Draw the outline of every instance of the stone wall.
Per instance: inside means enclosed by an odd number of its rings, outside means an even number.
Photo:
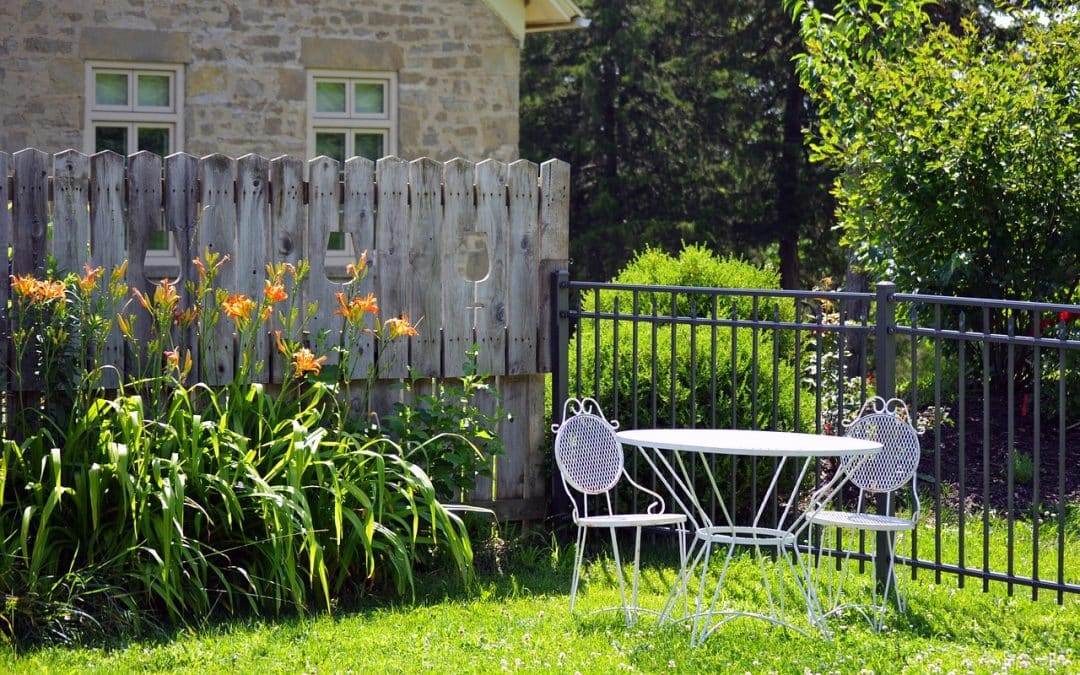
[[[159,3],[136,0],[93,0],[77,3],[47,3],[42,0],[9,0],[0,4],[0,151],[14,152],[28,146],[53,153],[69,147],[87,151],[84,139],[84,65],[87,60],[184,63],[185,88],[182,150],[197,155],[219,152],[235,156],[247,153],[306,155],[306,69],[393,70],[398,74],[398,155],[406,157],[517,159],[519,99],[519,42],[482,0],[244,0],[237,2],[198,0]],[[55,9],[62,4],[75,5],[74,9]]]

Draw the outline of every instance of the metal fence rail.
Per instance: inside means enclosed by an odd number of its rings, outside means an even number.
[[[1080,590],[1080,369],[1080,306],[895,293],[892,283],[879,283],[874,293],[666,287],[571,281],[566,271],[553,275],[553,405],[570,396],[595,396],[609,416],[619,419],[623,427],[735,427],[838,433],[869,394],[903,397],[916,415],[923,448],[919,485],[933,506],[925,528],[904,540],[898,558],[916,578],[920,570],[930,570],[938,583],[948,574],[962,587],[968,578],[979,579],[985,591],[994,583],[1028,588],[1035,599],[1041,590],[1055,591],[1058,603]],[[723,464],[696,468],[727,480],[732,503],[754,501],[760,476],[771,475],[771,467],[720,459]],[[651,478],[630,454],[628,468],[646,482]],[[555,513],[567,506],[554,501]]]

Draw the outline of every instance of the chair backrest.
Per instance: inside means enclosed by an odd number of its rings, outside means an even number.
[[[910,422],[910,412],[902,400],[894,398],[888,401],[876,396],[868,399],[861,409],[860,414],[848,427],[846,436],[880,442],[883,447],[879,453],[863,462],[855,461],[849,462],[845,467],[851,482],[861,489],[870,492],[890,492],[912,480],[919,462],[921,450],[918,434]]]
[[[564,405],[562,422],[552,427],[556,434],[554,446],[555,459],[565,482],[577,491],[587,494],[599,494],[607,492],[615,486],[623,472],[623,449],[615,434],[618,423],[607,421],[595,400],[590,398],[581,399],[569,398]]]

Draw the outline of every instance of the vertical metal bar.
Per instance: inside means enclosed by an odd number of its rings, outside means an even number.
[[[657,398],[658,378],[657,359],[659,318],[658,320],[658,298],[656,294],[651,294],[652,306],[651,339],[651,368],[650,391],[651,426],[655,428],[658,426],[658,402]]]
[[[771,421],[771,429],[776,431],[778,424],[778,409],[780,394],[779,372],[780,354],[780,317],[779,306],[775,304],[773,315],[774,328],[773,329],[773,364],[772,379],[773,383]]]
[[[593,335],[594,339],[593,360],[593,374],[594,384],[592,396],[595,397],[599,396],[600,388],[600,380],[601,332],[600,315],[601,311],[600,296],[600,289],[595,287],[593,295]]]
[[[581,329],[583,324],[580,316],[581,302],[582,304],[580,293],[577,299],[579,314],[576,320],[576,330],[574,331],[575,339],[575,372],[574,377],[576,397],[580,399],[582,395],[582,331]]]
[[[753,294],[752,301],[751,334],[752,338],[751,381],[751,429],[758,429],[758,410],[759,344],[759,296]]]
[[[958,523],[958,587],[963,588],[965,584],[965,568],[966,487],[966,342],[961,336],[958,345],[958,427],[959,440],[958,444],[959,496]],[[962,310],[959,315],[958,329],[961,334],[966,332],[966,313]]]
[[[556,421],[560,419],[563,402],[569,397],[569,333],[570,329],[569,316],[569,274],[567,270],[556,270],[551,274],[549,290],[552,296],[551,333],[555,338],[551,343],[552,371],[552,420]],[[569,499],[562,487],[558,466],[553,466],[549,485],[552,515],[561,518],[568,516],[570,509]]]
[[[1039,578],[1040,526],[1039,513],[1041,500],[1040,483],[1041,461],[1041,386],[1042,372],[1040,348],[1036,342],[1033,353],[1033,405],[1032,409],[1033,421],[1033,439],[1034,443],[1032,461],[1033,468],[1031,509],[1032,535],[1032,570],[1031,577],[1034,582],[1031,587],[1031,600],[1037,600],[1039,588],[1038,584]],[[1037,336],[1037,329],[1039,325],[1039,313],[1032,310],[1032,325]]]
[[[620,384],[619,359],[620,353],[619,345],[620,345],[619,333],[620,329],[620,298],[616,292],[613,299],[613,316],[612,347],[612,393],[611,418],[617,420],[621,419],[619,394]]]
[[[982,478],[983,496],[982,520],[983,544],[983,573],[990,573],[990,471],[991,467],[990,460],[990,342],[989,338],[991,330],[990,325],[991,316],[989,307],[983,306],[982,319],[984,336],[981,347],[982,365],[982,420],[983,452],[982,456],[983,474]],[[983,575],[983,592],[989,592],[990,579],[988,575]]]
[[[620,406],[620,299],[618,291],[612,291],[613,298],[612,315],[612,333],[611,344],[612,356],[611,395],[612,399],[609,413],[610,418],[617,421],[622,420]],[[630,495],[631,507],[635,512],[640,509],[639,505],[642,499],[641,491],[633,490],[627,490]],[[631,467],[633,477],[637,481],[637,458],[640,453],[634,451]],[[609,410],[606,406],[603,410]],[[599,388],[596,394],[599,395]]]
[[[895,396],[896,368],[895,305],[895,284],[888,282],[878,282],[876,289],[876,310],[875,362],[877,375],[877,393],[887,400]],[[875,564],[875,579],[879,589],[884,589],[890,573],[889,557],[883,554],[890,549],[890,535],[886,532],[877,532]],[[877,495],[877,507],[879,513],[888,513],[890,506],[885,495]]]
[[[1007,554],[1007,595],[1011,597],[1014,593],[1015,561],[1015,505],[1014,501],[1015,487],[1015,476],[1014,472],[1015,462],[1015,345],[1013,341],[1015,334],[1015,317],[1009,314],[1007,327],[1009,339],[1007,346],[1007,433],[1006,480]]]
[[[934,432],[934,489],[935,571],[935,584],[941,585],[942,579],[942,495],[941,484],[942,480],[941,455],[941,375],[942,339],[940,335],[941,327],[941,306],[936,304],[934,308],[934,373],[934,403],[935,407]]]
[[[677,318],[678,314],[677,305],[677,292],[671,291],[670,308],[671,316],[670,325],[669,391],[670,413],[670,426],[673,428],[677,426],[677,392],[676,388],[677,378]]]
[[[696,428],[697,418],[696,402],[697,396],[697,300],[696,295],[690,295],[689,304],[688,328],[690,333],[690,358],[689,389],[688,393],[690,414],[689,427]],[[696,482],[698,475],[699,453],[692,453],[690,460],[690,472]]]
[[[697,300],[695,296],[690,297],[689,327],[690,333],[690,371],[689,376],[690,420],[689,427],[696,428],[697,411],[696,409],[697,375],[697,322]]]
[[[731,326],[731,347],[730,352],[731,356],[730,365],[731,384],[730,395],[731,419],[731,428],[735,429],[739,427],[737,401],[738,379],[737,323],[738,319],[738,309],[737,304],[734,300],[732,303]]]
[[[815,352],[815,433],[822,434],[823,412],[823,403],[822,399],[823,385],[823,346],[825,334],[823,327],[823,312],[820,302],[815,309],[815,319],[817,326],[816,331]]]
[[[1067,356],[1065,348],[1059,349],[1058,398],[1058,437],[1059,441],[1057,470],[1058,476],[1058,496],[1057,529],[1058,533],[1057,552],[1057,581],[1058,585],[1057,596],[1057,601],[1060,606],[1064,603],[1065,538],[1066,524],[1066,457],[1066,366]],[[1063,319],[1059,323],[1059,335],[1063,345],[1067,337],[1067,327]]]
[[[633,428],[639,428],[639,408],[638,404],[639,390],[639,366],[640,362],[639,347],[640,303],[639,290],[633,290],[632,295],[632,311],[634,319],[632,325],[632,370],[631,374],[632,422]],[[636,467],[639,453],[634,453]]]
[[[797,298],[793,298],[794,312],[794,322],[796,325],[794,329],[794,361],[796,385],[794,389],[794,432],[801,432],[801,398],[802,384],[801,380],[802,376],[802,358],[801,331],[800,327],[802,316]],[[820,475],[815,470],[815,476]]]
[[[717,417],[717,407],[716,403],[718,390],[717,373],[718,339],[718,328],[717,324],[718,314],[718,296],[714,294],[711,298],[710,318],[712,322],[710,341],[710,401],[709,426],[716,429]],[[713,466],[715,470],[715,457],[713,457]]]
[[[773,307],[773,339],[772,400],[771,429],[776,431],[778,423],[779,381],[780,343],[780,324],[779,303]],[[773,499],[771,511],[771,522],[774,526],[778,523],[779,515],[778,503],[779,497]],[[773,476],[777,473],[779,460],[775,457],[771,460]]]
[[[758,386],[759,364],[759,296],[755,294],[752,298],[751,332],[752,340],[751,375],[751,412],[750,429],[758,430]],[[758,457],[749,458],[751,465],[750,492],[750,504],[754,505],[758,504],[757,488],[758,484]]]
[[[911,408],[917,416],[919,409],[918,398],[918,337],[916,333],[918,326],[918,306],[917,302],[911,302],[909,315],[912,332],[909,342],[910,346],[910,358],[911,372],[910,376],[911,392]],[[920,528],[916,527],[912,530],[910,539],[911,545],[911,557],[912,561],[918,561],[919,541],[918,533]],[[919,565],[913,563],[910,570],[912,580],[917,579]],[[920,437],[920,452],[922,447],[922,441]]]
[[[718,382],[717,366],[718,352],[718,302],[719,296],[714,293],[711,297],[710,317],[712,321],[711,332],[710,359],[710,411],[709,426],[714,429],[717,425],[717,404]],[[718,505],[718,496],[715,490],[709,490],[710,497],[709,502],[710,514],[716,514]],[[715,453],[709,453],[709,470],[711,475],[716,476],[718,458]]]
[[[732,317],[731,330],[731,387],[730,394],[731,416],[731,428],[738,428],[738,404],[737,400],[738,382],[738,362],[737,339],[738,303],[733,298],[731,312]],[[730,478],[729,482],[731,491],[729,502],[733,508],[737,508],[737,463],[734,456],[727,459],[730,469]]]

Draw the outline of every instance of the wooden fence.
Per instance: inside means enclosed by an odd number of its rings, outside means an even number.
[[[341,319],[332,315],[341,283],[327,276],[326,243],[331,232],[347,233],[353,259],[368,250],[372,271],[366,282],[378,298],[381,317],[406,314],[418,323],[419,336],[396,343],[384,377],[401,379],[410,369],[424,377],[458,377],[471,345],[479,345],[479,368],[494,377],[508,417],[500,427],[507,453],[499,462],[495,484],[477,485],[478,501],[493,499],[502,518],[531,519],[545,514],[547,476],[544,470],[545,375],[551,369],[547,281],[550,271],[566,264],[568,250],[569,165],[556,159],[544,163],[452,160],[350,159],[344,165],[322,156],[305,162],[289,156],[269,160],[257,155],[196,157],[181,153],[164,158],[145,152],[125,157],[108,151],[89,156],[70,150],[51,157],[34,148],[0,155],[0,203],[12,207],[0,209],[0,266],[14,274],[43,273],[50,252],[62,271],[82,271],[84,263],[103,267],[106,275],[128,260],[127,283],[132,288],[151,289],[154,283],[146,255],[153,231],[169,230],[175,244],[180,283],[195,276],[191,260],[206,249],[231,256],[220,285],[258,298],[267,263],[308,261],[312,271],[299,290],[301,307],[317,301],[319,309],[306,318],[309,331],[327,330],[334,341]],[[228,383],[236,366],[230,322],[222,321],[211,363],[199,364],[199,377],[211,384]],[[285,368],[267,340],[256,346],[256,357],[269,365],[260,374],[262,381],[279,382]],[[103,360],[124,371],[124,349],[115,330]],[[10,278],[0,274],[0,307],[9,307]],[[7,340],[0,341],[0,363],[9,363]],[[356,346],[371,359],[371,344]],[[371,363],[359,361],[356,376]]]

